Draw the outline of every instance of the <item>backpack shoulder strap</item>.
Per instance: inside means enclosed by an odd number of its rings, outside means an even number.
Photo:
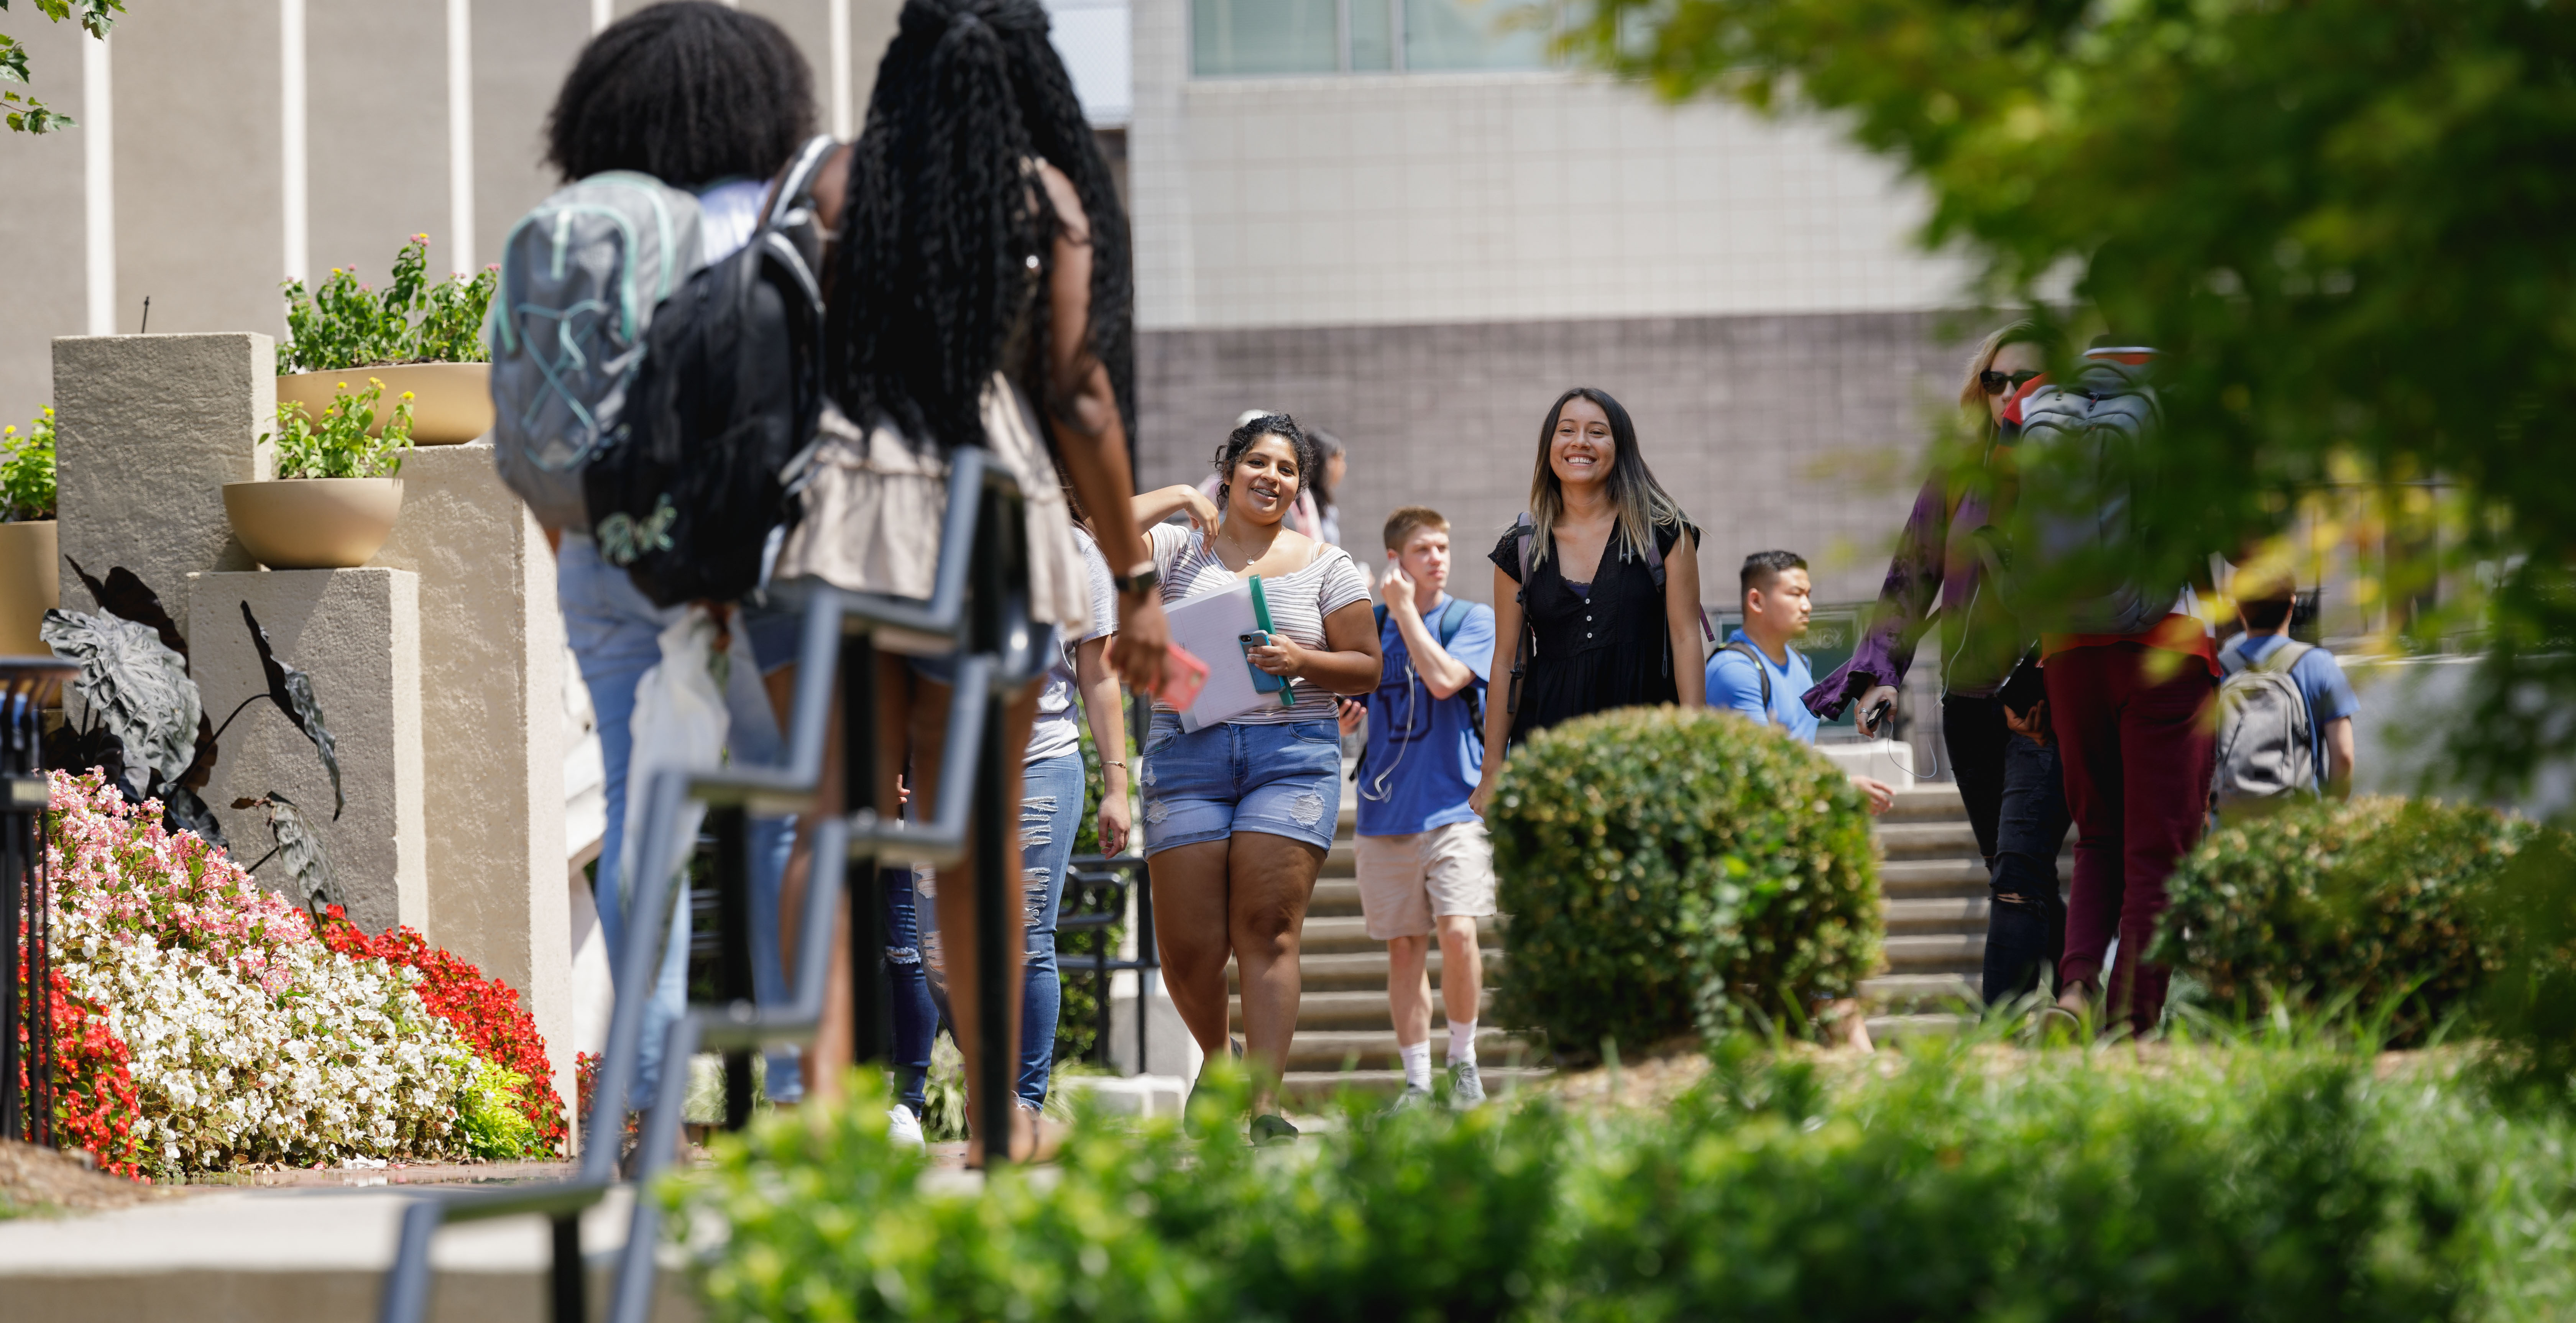
[[[1453,596],[1448,606],[1443,609],[1436,626],[1436,639],[1445,651],[1463,627],[1473,604]]]
[[[812,184],[837,144],[829,134],[809,138],[798,150],[782,173],[773,198],[763,221],[763,229],[786,229],[797,220],[795,213],[809,202]]]
[[[1772,699],[1772,694],[1769,670],[1765,660],[1749,642],[1733,641],[1723,645],[1723,650],[1738,653],[1752,662],[1760,685],[1760,691],[1767,722]]]
[[[1534,552],[1535,528],[1530,512],[1522,511],[1516,517],[1515,526],[1521,587],[1525,590],[1534,564]]]
[[[2254,663],[2251,669],[2267,673],[2288,673],[2304,655],[2314,650],[2312,645],[2291,641],[2287,641],[2258,663]]]

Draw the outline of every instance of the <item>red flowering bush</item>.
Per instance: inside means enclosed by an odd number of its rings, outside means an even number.
[[[516,1091],[516,1106],[533,1128],[539,1152],[560,1152],[566,1137],[566,1121],[543,1040],[515,991],[499,978],[485,978],[479,968],[443,949],[430,947],[420,933],[404,925],[371,937],[346,920],[342,907],[329,906],[320,928],[321,939],[334,951],[355,958],[373,958],[416,970],[423,976],[414,989],[427,1009],[452,1025],[478,1056],[528,1081]]]
[[[150,1154],[132,1128],[141,1111],[126,1044],[113,1033],[104,1012],[73,995],[63,972],[49,971],[52,1044],[53,1133],[60,1146],[91,1151],[100,1170],[139,1178]],[[15,1083],[23,1099],[32,1084],[23,1054]],[[22,958],[13,991],[24,992],[27,970]],[[16,1025],[22,1052],[30,1041],[27,1023]]]

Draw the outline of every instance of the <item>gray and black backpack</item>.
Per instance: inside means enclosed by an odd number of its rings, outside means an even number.
[[[549,528],[588,530],[581,471],[619,425],[629,388],[646,351],[646,332],[658,304],[682,287],[701,264],[700,210],[694,196],[637,171],[608,171],[576,182],[547,197],[513,228],[505,245],[491,316],[491,388],[496,408],[494,439],[499,476]]]
[[[1990,567],[2008,609],[2055,632],[2123,635],[2151,629],[2171,611],[2185,584],[2144,582],[2135,565],[2139,486],[2154,469],[2148,450],[2161,426],[2162,410],[2145,365],[2119,362],[2112,351],[2094,351],[2066,383],[2038,389],[2024,402],[2017,442],[2025,474],[2045,466],[2069,486],[2044,508],[2025,503],[2027,545],[2013,546]]]
[[[2221,810],[2294,795],[2314,795],[2317,787],[2313,720],[2305,697],[2291,673],[2298,661],[2313,649],[2308,644],[2286,641],[2259,661],[2249,663],[2233,643],[2219,657],[2228,674],[2219,688],[2220,721],[2212,795]]]

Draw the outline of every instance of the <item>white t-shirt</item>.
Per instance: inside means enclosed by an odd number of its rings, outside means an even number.
[[[1110,571],[1094,540],[1077,526],[1073,533],[1087,572],[1091,622],[1079,640],[1058,632],[1058,656],[1047,672],[1024,762],[1031,764],[1080,750],[1080,712],[1074,657],[1078,645],[1116,632],[1116,594]]]
[[[711,186],[698,194],[701,217],[701,261],[707,265],[715,264],[743,248],[757,231],[762,218],[760,206],[767,189],[766,181],[736,180]]]
[[[1369,598],[1368,581],[1348,555],[1337,547],[1322,544],[1314,561],[1291,574],[1263,577],[1263,593],[1274,631],[1309,649],[1329,650],[1322,622],[1334,611]],[[1161,597],[1166,606],[1233,586],[1241,578],[1207,550],[1199,532],[1189,525],[1164,523],[1150,529],[1149,542],[1161,579]],[[1231,724],[1275,724],[1336,719],[1339,697],[1301,678],[1290,680],[1294,707],[1265,706],[1229,720]],[[1200,658],[1210,666],[1247,664],[1240,655]],[[1157,711],[1174,710],[1157,701]]]

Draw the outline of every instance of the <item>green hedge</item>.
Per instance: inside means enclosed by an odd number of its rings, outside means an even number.
[[[1541,733],[1511,755],[1488,813],[1507,927],[1506,966],[1497,983],[1498,1023],[1547,1031],[1557,1050],[1581,1057],[1609,1039],[1634,1046],[1745,1022],[1749,1013],[1796,1024],[1816,998],[1849,996],[1878,963],[1882,922],[1873,843],[1862,798],[1835,764],[1812,749],[1729,713],[1637,707],[1580,719]]]
[[[2485,809],[2389,798],[2297,803],[2270,815],[2233,822],[2210,834],[2168,880],[2171,907],[2161,921],[2155,955],[2198,977],[2221,1007],[2260,1013],[2277,997],[2310,1007],[2333,1000],[2365,1018],[2385,1017],[2394,1042],[2410,1044],[2464,1011],[2510,959],[2512,916],[2496,916],[2496,887],[2541,829]]]
[[[2165,1047],[2141,1067],[2129,1051],[2000,1057],[1982,1048],[1930,1048],[1911,1062],[1828,1081],[1809,1058],[1779,1065],[1731,1041],[1711,1083],[1666,1113],[1583,1118],[1540,1105],[1349,1123],[1288,1150],[1249,1150],[1240,1139],[1240,1089],[1203,1085],[1186,1133],[1167,1120],[1134,1135],[1086,1124],[1053,1171],[1002,1174],[977,1193],[923,1189],[923,1159],[885,1142],[882,1097],[863,1087],[847,1108],[780,1115],[663,1190],[699,1249],[698,1283],[714,1320],[931,1319],[1239,1320],[2124,1319],[2431,1321],[2568,1317],[2576,1304],[2567,1245],[2576,1233],[2576,1133],[2563,1114],[2498,1116],[2477,1093],[2434,1076],[2378,1081],[2366,1053]]]

